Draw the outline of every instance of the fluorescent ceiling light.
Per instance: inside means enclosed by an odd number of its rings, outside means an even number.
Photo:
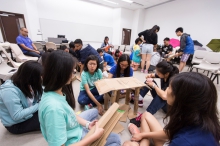
[[[102,0],[109,3],[118,5],[118,3],[108,0]]]
[[[130,3],[134,3],[133,2],[132,0],[122,0],[122,1]]]

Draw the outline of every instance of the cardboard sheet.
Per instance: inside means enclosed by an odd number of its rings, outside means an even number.
[[[101,95],[110,91],[116,90],[120,90],[132,88],[147,86],[149,88],[147,85],[137,79],[133,77],[123,77],[125,78],[120,78],[104,79],[100,80],[94,83],[100,95]]]
[[[118,134],[122,132],[124,129],[124,127],[118,122],[115,126],[113,130],[111,131]]]
[[[121,106],[120,104],[119,109],[125,111],[121,118],[120,119],[121,122],[126,122],[127,120],[128,112],[130,108],[130,106],[125,104],[122,105]]]
[[[134,109],[130,109],[128,113],[128,118],[131,119],[138,117],[136,116],[138,115],[134,115],[133,110]]]
[[[124,111],[118,110],[119,106],[117,103],[114,103],[106,112],[100,119],[98,122],[99,126],[99,127],[104,129],[104,133],[101,138],[100,138],[90,145],[91,146],[104,146],[106,142],[106,140],[109,135],[112,131],[115,126],[118,122],[121,117],[124,113]],[[95,129],[95,125],[87,134],[84,138],[91,136],[94,133]]]

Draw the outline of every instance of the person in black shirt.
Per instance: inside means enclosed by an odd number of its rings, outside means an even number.
[[[162,47],[162,51],[164,55],[162,56],[165,58],[169,57],[168,56],[172,54],[173,48],[174,47],[170,44],[170,40],[167,36],[164,40],[164,45]]]
[[[69,52],[73,57],[77,58],[78,61],[80,57],[79,55],[79,51],[75,49],[75,46],[73,41],[72,40],[69,44]]]
[[[157,42],[158,38],[157,33],[160,29],[160,27],[156,25],[151,29],[141,32],[137,35],[143,40],[144,44],[143,43],[141,53],[142,57],[141,68],[141,72],[143,72],[148,73],[148,69],[150,65],[151,55],[153,51],[153,49],[157,47]],[[146,63],[146,68],[144,72],[145,61]],[[142,37],[143,35],[144,39]]]
[[[152,97],[153,95],[153,99],[150,104],[146,110],[148,112],[152,114],[152,115],[156,113],[158,110],[162,108],[164,112],[167,112],[167,100],[166,102],[167,89],[169,86],[171,77],[172,77],[180,72],[179,71],[177,67],[172,65],[173,64],[164,60],[156,65],[156,70],[157,74],[148,74],[146,78],[148,79],[144,82],[153,90],[150,90]],[[149,90],[147,87],[143,87],[140,91],[139,100],[138,105],[143,107],[143,99],[145,96],[149,91]],[[140,127],[140,123],[141,115],[136,118],[130,120],[130,122],[134,124],[139,127]],[[160,78],[161,82],[161,89],[159,88],[153,78]],[[131,102],[133,102],[132,99]]]

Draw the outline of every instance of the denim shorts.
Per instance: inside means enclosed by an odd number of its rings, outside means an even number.
[[[141,54],[152,54],[153,50],[153,47],[155,47],[151,44],[146,44],[146,43],[142,45]]]

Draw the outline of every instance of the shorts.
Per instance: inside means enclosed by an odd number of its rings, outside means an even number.
[[[188,58],[189,58],[190,54],[184,54],[181,56],[181,60],[179,61],[183,62],[187,62]]]
[[[146,43],[142,45],[141,54],[152,54],[153,50],[153,47],[155,47],[151,44],[146,44]]]

